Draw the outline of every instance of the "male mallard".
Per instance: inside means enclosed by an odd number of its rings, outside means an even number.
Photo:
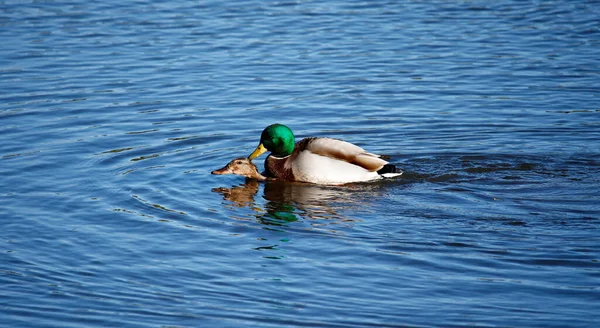
[[[291,129],[281,124],[273,124],[264,129],[261,135],[260,143],[256,149],[248,158],[252,160],[267,151],[272,153],[265,159],[265,172],[267,176],[283,180],[335,185],[347,183],[375,180],[384,177],[392,177],[401,175],[402,171],[397,171],[395,167],[377,155],[367,152],[362,148],[348,142],[330,138],[320,137],[314,137],[306,138],[296,143]]]

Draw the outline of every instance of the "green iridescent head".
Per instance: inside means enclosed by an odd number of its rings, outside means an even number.
[[[289,155],[293,152],[295,144],[295,138],[292,131],[287,126],[280,124],[272,124],[263,130],[259,144],[255,151],[248,157],[251,160],[259,156],[269,150],[275,157],[284,157]]]

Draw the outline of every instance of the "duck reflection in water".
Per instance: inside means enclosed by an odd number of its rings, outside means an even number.
[[[254,211],[263,213],[258,217],[262,223],[273,225],[281,225],[298,220],[299,217],[311,219],[334,219],[344,221],[354,221],[336,212],[336,204],[355,206],[360,205],[351,200],[357,197],[350,197],[353,190],[352,186],[337,187],[331,186],[322,186],[304,183],[288,182],[266,177],[259,173],[257,168],[248,158],[238,158],[233,160],[221,169],[213,171],[212,174],[234,174],[246,177],[245,183],[229,188],[222,187],[212,189],[213,192],[220,193],[224,199],[231,202],[233,206],[250,208]],[[264,198],[266,202],[263,211],[254,198],[259,193],[261,182],[264,182]]]

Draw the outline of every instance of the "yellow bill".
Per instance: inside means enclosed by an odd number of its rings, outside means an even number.
[[[253,159],[258,157],[267,151],[267,150],[261,142],[250,156],[248,156],[248,159],[253,160]]]

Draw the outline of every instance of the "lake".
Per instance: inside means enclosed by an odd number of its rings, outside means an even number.
[[[1,1],[0,5],[0,99],[0,327],[599,327],[600,300],[600,4],[596,1],[235,1]],[[276,181],[259,182],[232,175],[218,176],[209,173],[237,157],[248,156],[258,144],[262,129],[275,122],[290,125],[297,138],[327,136],[342,139],[381,155],[405,172],[400,178],[339,186],[323,186]],[[264,156],[254,161],[262,170]]]

